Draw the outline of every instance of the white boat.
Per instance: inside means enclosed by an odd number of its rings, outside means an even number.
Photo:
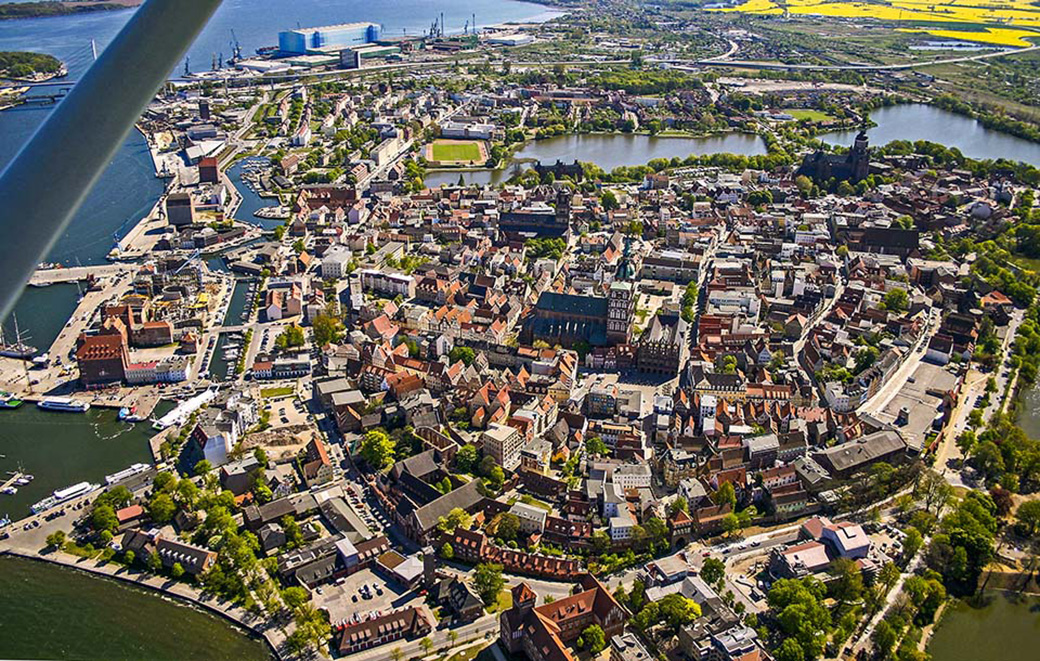
[[[37,403],[38,408],[49,410],[84,413],[90,409],[90,404],[85,402],[77,402],[67,397],[54,397],[41,400]]]
[[[60,504],[83,496],[100,487],[100,485],[87,482],[82,482],[63,489],[55,490],[52,495],[34,504],[31,509],[36,514],[56,506]]]
[[[109,475],[105,477],[105,481],[106,485],[111,485],[133,476],[144,472],[150,469],[151,465],[143,463],[135,463],[125,469]]]
[[[18,490],[15,486],[8,486],[0,491],[3,495],[13,495],[17,494]]]

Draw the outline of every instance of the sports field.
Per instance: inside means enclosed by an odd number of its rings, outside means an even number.
[[[432,160],[440,162],[471,162],[481,160],[481,156],[482,152],[480,143],[475,141],[448,141],[438,140],[431,144]]]
[[[813,15],[909,23],[914,26],[902,30],[908,32],[921,32],[946,39],[951,38],[1009,47],[1025,47],[1040,44],[1040,5],[1033,0],[879,0],[869,2],[850,0],[747,0],[741,4],[718,10],[767,15]]]

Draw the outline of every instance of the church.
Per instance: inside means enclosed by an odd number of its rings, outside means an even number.
[[[838,181],[846,181],[850,183],[857,183],[868,177],[870,168],[869,157],[869,142],[865,131],[861,130],[855,140],[853,147],[845,154],[832,154],[819,150],[812,154],[806,155],[796,174],[806,176],[818,183],[826,182],[832,178]]]

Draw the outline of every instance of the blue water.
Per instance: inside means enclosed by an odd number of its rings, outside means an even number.
[[[209,69],[213,55],[231,56],[231,29],[235,31],[244,55],[251,55],[256,48],[277,43],[278,30],[354,21],[371,21],[383,24],[385,35],[420,34],[443,11],[447,32],[459,32],[473,12],[479,25],[543,18],[553,15],[544,6],[511,0],[472,0],[464,4],[447,0],[385,0],[367,3],[336,0],[225,0],[188,53],[193,70]],[[50,254],[48,261],[89,264],[101,263],[116,242],[152,207],[163,189],[161,182],[153,177],[154,171],[144,138],[136,131],[131,134]],[[77,79],[92,62],[90,42],[93,38],[100,53],[133,14],[133,9],[71,16],[0,22],[0,50],[27,50],[52,54],[67,64],[70,82]],[[6,166],[50,112],[50,108],[35,106],[0,112],[0,168]],[[46,195],[46,187],[60,182],[41,182],[40,195]],[[183,72],[183,62],[174,73]],[[253,221],[250,210],[244,218]]]

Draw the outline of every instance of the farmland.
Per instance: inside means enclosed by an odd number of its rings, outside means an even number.
[[[1026,47],[1040,43],[1040,7],[1029,0],[943,0],[939,2],[926,2],[919,0],[882,0],[878,2],[836,2],[824,0],[791,0],[784,2],[769,0],[747,0],[747,2],[719,10],[769,16],[778,15],[806,15],[856,19],[874,19],[888,23],[905,24],[900,30],[915,33],[924,33],[945,39],[956,39],[1006,47]]]

